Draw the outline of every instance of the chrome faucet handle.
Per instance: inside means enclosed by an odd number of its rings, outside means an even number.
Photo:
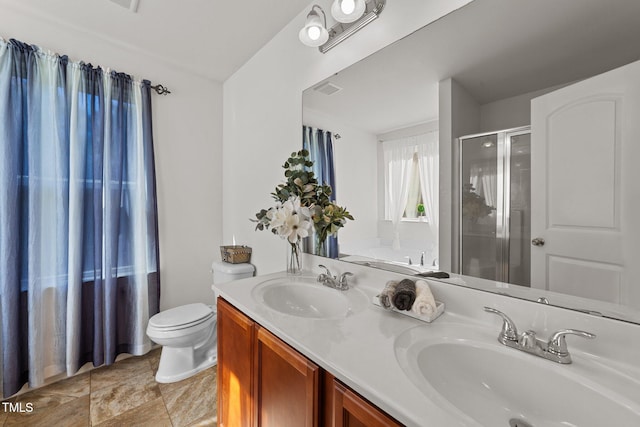
[[[322,265],[318,265],[318,267],[323,268],[324,268],[326,272],[326,276],[329,278],[333,278],[334,277],[331,273],[330,271],[326,266]]]
[[[584,338],[591,339],[595,338],[597,336],[591,333],[579,330],[569,329],[564,329],[553,333],[549,339],[548,344],[547,350],[548,352],[558,356],[568,356],[569,354],[566,343],[565,336],[570,334],[580,336]]]
[[[339,284],[340,288],[345,290],[349,288],[348,281],[348,279],[346,279],[350,276],[353,276],[353,273],[349,272],[346,272],[342,274],[339,279]]]
[[[496,309],[489,307],[485,306],[484,309],[487,312],[495,314],[501,317],[503,321],[502,329],[498,337],[498,341],[505,345],[507,341],[508,342],[518,342],[518,334],[517,329],[515,324],[507,315],[500,311]]]

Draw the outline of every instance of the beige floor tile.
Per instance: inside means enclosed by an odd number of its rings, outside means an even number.
[[[33,391],[41,390],[45,393],[74,397],[81,397],[89,394],[90,390],[90,373],[88,372],[82,374],[73,376],[56,382],[39,389]]]
[[[161,353],[162,348],[160,346],[159,348],[152,350],[144,356],[150,365],[153,373],[155,375],[158,369]]]
[[[124,379],[129,379],[144,373],[150,373],[151,369],[146,358],[139,356],[133,356],[110,365],[101,367],[90,372],[91,376],[91,393],[106,387],[111,387],[119,383]]]
[[[13,426],[44,427],[56,426],[75,427],[82,427],[90,425],[89,416],[89,403],[90,399],[88,395],[77,398],[70,398],[70,400],[63,402],[54,399],[55,395],[48,395],[53,398],[46,402],[47,407],[39,405],[44,401],[34,401],[34,411],[30,413],[10,413],[4,423],[5,427]]]
[[[138,407],[125,412],[98,425],[98,427],[118,427],[122,426],[133,427],[151,426],[156,427],[171,427],[172,424],[161,396]]]
[[[80,427],[100,424],[100,427],[119,426],[179,426],[200,427],[217,425],[216,392],[216,367],[210,368],[193,377],[176,383],[162,384],[155,383],[154,376],[160,356],[160,347],[143,356],[121,360],[110,366],[101,368],[30,391],[6,401],[33,404],[34,411],[28,414],[8,413],[0,408],[0,427],[17,426],[49,426]]]
[[[164,384],[160,384],[160,390],[172,422],[174,426],[188,426],[197,421],[207,419],[214,419],[217,413],[216,406],[216,368],[212,367],[192,377],[176,383]]]
[[[217,416],[210,417],[209,415],[194,422],[187,427],[217,427]]]
[[[24,408],[29,404],[34,411],[30,412],[34,415],[39,413],[43,413],[54,410],[59,407],[75,400],[79,397],[77,396],[49,392],[49,389],[54,387],[50,385],[36,389],[20,395],[14,398],[15,403],[19,404]]]
[[[12,403],[13,403],[15,399],[11,398],[12,399],[7,399],[0,401],[0,427],[3,426],[5,421],[8,416],[9,412],[4,410],[4,405],[2,405],[3,402]]]
[[[117,382],[111,386],[101,388],[91,393],[91,404],[90,411],[92,424],[98,424],[124,413],[125,412],[151,401],[161,396],[159,387],[155,381],[147,363],[147,371],[141,374],[131,377],[123,377],[120,371],[120,383]]]

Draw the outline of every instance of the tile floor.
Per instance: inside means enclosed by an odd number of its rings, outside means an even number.
[[[127,358],[107,367],[102,367],[28,392],[8,400],[14,403],[22,403],[22,408],[26,408],[26,403],[32,403],[34,410],[30,413],[6,412],[0,406],[0,427],[19,426],[73,427],[90,426],[154,426],[216,426],[216,368],[212,367],[186,380],[169,384],[158,384],[154,379],[160,356],[160,348],[144,356]]]

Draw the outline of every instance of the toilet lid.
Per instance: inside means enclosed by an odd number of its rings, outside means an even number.
[[[177,329],[186,325],[200,322],[206,320],[214,315],[212,308],[202,303],[194,303],[173,308],[159,313],[151,317],[149,324],[155,328],[172,329]]]

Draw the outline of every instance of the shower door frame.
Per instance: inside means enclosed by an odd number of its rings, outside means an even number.
[[[458,247],[454,249],[452,266],[457,266],[457,273],[462,274],[463,264],[463,237],[462,228],[463,224],[462,213],[462,186],[463,172],[462,165],[463,155],[462,144],[466,140],[496,135],[497,152],[496,167],[496,179],[497,183],[496,196],[496,272],[493,280],[510,284],[509,266],[510,262],[510,228],[511,220],[510,216],[511,208],[511,138],[520,135],[531,134],[531,125],[494,131],[466,135],[456,138],[454,147],[457,152],[454,156],[456,163],[454,169],[454,189],[453,200],[457,200],[457,205],[454,211],[454,217],[457,225],[453,227],[454,239]]]

